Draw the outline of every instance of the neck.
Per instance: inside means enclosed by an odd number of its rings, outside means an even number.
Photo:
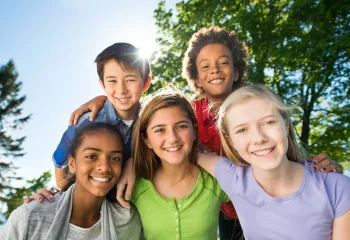
[[[85,194],[87,193],[81,187],[76,185],[73,194],[73,205],[71,217],[70,219],[70,223],[83,228],[88,228],[94,225],[100,218],[100,213],[102,204],[105,197],[98,197]]]
[[[167,181],[171,184],[175,184],[186,178],[187,175],[191,174],[193,167],[187,160],[186,162],[185,162],[181,164],[173,165],[165,163],[162,163],[161,167],[158,169],[156,174],[162,178],[163,179]]]
[[[287,196],[295,192],[300,186],[303,175],[303,166],[295,162],[289,161],[286,157],[286,159],[282,161],[280,165],[276,168],[271,170],[263,170],[256,167],[252,166],[254,176],[256,180],[266,193],[273,197],[282,197]]]
[[[136,114],[137,114],[137,111],[139,106],[137,105],[133,106],[131,109],[124,111],[120,111],[116,110],[117,113],[121,120],[126,120],[124,121],[132,120],[134,119]]]

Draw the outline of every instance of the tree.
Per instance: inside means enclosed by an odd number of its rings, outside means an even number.
[[[158,32],[157,42],[159,46],[159,52],[154,55],[152,70],[157,81],[151,91],[161,87],[171,82],[185,90],[190,92],[186,80],[180,76],[182,60],[189,40],[193,33],[202,27],[208,27],[214,24],[237,32],[241,39],[247,43],[250,49],[250,68],[248,74],[248,81],[265,84],[271,87],[289,104],[298,104],[301,110],[292,114],[300,142],[310,150],[311,154],[323,151],[344,163],[348,162],[350,139],[350,85],[349,81],[350,71],[349,59],[350,55],[350,3],[340,0],[331,1],[323,0],[318,1],[298,0],[290,1],[284,0],[266,1],[193,0],[176,3],[176,10],[165,8],[165,2],[161,1],[154,13]]]
[[[25,137],[16,138],[11,135],[13,131],[19,128],[30,119],[30,115],[22,117],[22,105],[25,100],[25,96],[20,94],[20,91],[22,83],[18,79],[18,73],[16,72],[15,65],[11,59],[8,63],[0,67],[0,194],[4,194],[5,189],[10,189],[9,183],[11,179],[21,179],[13,176],[16,174],[14,172],[15,168],[12,161],[7,158],[15,158],[23,156],[24,154],[22,147],[21,147]],[[12,176],[8,175],[11,173]]]
[[[26,181],[26,186],[18,188],[11,187],[7,189],[7,193],[5,197],[0,197],[0,201],[3,202],[3,210],[1,211],[5,217],[6,218],[8,218],[13,210],[14,210],[18,207],[23,204],[23,199],[32,196],[38,189],[42,188],[47,189],[47,183],[50,181],[51,177],[51,173],[49,172],[44,172],[39,178]]]

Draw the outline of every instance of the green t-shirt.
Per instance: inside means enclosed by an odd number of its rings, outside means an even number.
[[[144,231],[145,238],[154,240],[161,239],[170,239],[207,240],[217,239],[217,228],[221,203],[229,201],[228,196],[223,192],[215,178],[211,177],[206,171],[202,170],[191,193],[187,197],[178,199],[177,204],[174,198],[165,198],[158,193],[151,181],[141,178],[136,181],[133,192],[132,201],[136,206],[140,214]]]

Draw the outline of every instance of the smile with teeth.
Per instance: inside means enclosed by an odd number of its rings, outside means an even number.
[[[174,152],[180,149],[182,147],[180,146],[174,146],[176,147],[167,148],[163,148],[167,151],[170,152]]]
[[[220,78],[218,79],[214,79],[210,81],[208,82],[212,84],[217,84],[223,82],[224,80]]]
[[[116,98],[119,102],[124,103],[129,102],[127,101],[131,98],[127,97],[123,97],[125,98]]]
[[[267,154],[273,151],[274,150],[274,146],[273,148],[262,150],[256,151],[251,153],[258,156],[262,156]]]
[[[92,179],[99,182],[108,182],[111,178],[110,176],[109,178],[103,177],[93,177],[91,176]]]

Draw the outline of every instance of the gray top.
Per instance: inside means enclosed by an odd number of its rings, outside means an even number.
[[[60,240],[66,239],[69,227],[69,222],[72,209],[72,198],[75,184],[73,184],[66,192],[57,194],[53,203],[45,202],[41,204],[34,202],[28,204],[24,204],[12,212],[0,235],[0,240],[25,240],[29,239],[36,240]],[[105,199],[103,202],[101,210],[101,223],[102,239],[106,240],[131,239],[141,239],[141,221],[138,213],[135,208],[128,209],[124,208]]]

